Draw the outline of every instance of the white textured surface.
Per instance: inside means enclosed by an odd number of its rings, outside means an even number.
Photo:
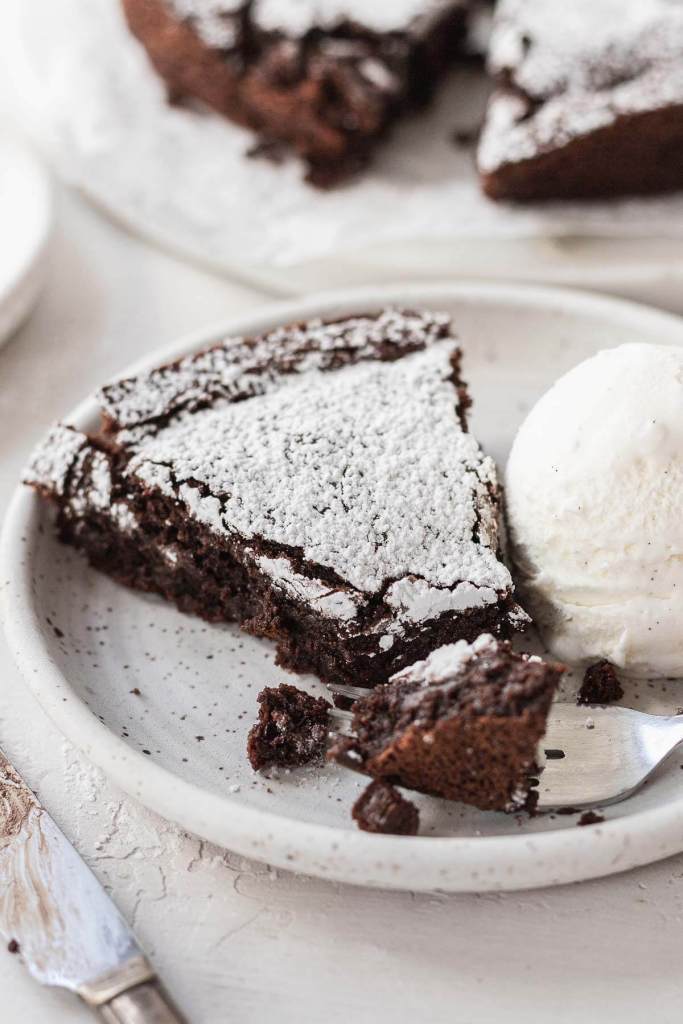
[[[683,490],[683,352],[675,347],[631,344],[604,351],[570,371],[544,395],[521,427],[512,450],[506,474],[507,505],[511,539],[547,642],[558,658],[571,660],[605,658],[639,676],[683,676],[683,536],[680,513]]]
[[[0,636],[0,731],[4,745],[128,916],[193,1024],[225,1024],[226,1015],[242,1024],[261,1024],[276,1004],[280,1024],[308,1022],[321,1004],[328,1024],[411,1024],[420,1019],[452,1024],[455,1004],[463,1020],[496,1024],[514,1017],[532,1024],[576,1024],[577,1019],[600,1020],[600,1024],[679,1023],[683,986],[680,970],[680,936],[683,923],[683,856],[599,882],[528,893],[455,896],[388,893],[332,884],[275,871],[185,836],[117,791],[61,738],[26,690]],[[34,443],[64,410],[148,346],[259,300],[255,294],[196,273],[130,240],[72,200],[61,206],[61,228],[45,300],[19,338],[0,355],[0,413],[4,429],[0,465],[0,501],[3,506]],[[37,988],[16,958],[0,952],[0,980],[5,1018],[13,1024],[89,1024],[93,1016],[66,994]],[[58,351],[50,376],[34,374],[35,364]]]

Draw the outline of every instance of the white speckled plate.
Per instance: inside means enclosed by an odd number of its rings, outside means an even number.
[[[421,890],[476,891],[549,885],[609,874],[683,850],[683,755],[671,758],[639,795],[605,812],[606,823],[577,829],[575,816],[545,816],[532,820],[463,808],[459,804],[419,797],[423,835],[412,839],[358,833],[348,814],[362,780],[334,766],[265,778],[250,771],[244,752],[247,731],[255,716],[257,690],[286,676],[273,665],[273,647],[227,626],[211,626],[182,614],[160,600],[127,591],[94,571],[54,538],[47,509],[30,490],[18,490],[4,529],[0,577],[9,642],[32,690],[61,730],[128,793],[188,830],[246,855],[309,874],[365,885]],[[428,306],[453,312],[465,351],[465,371],[475,399],[474,429],[498,462],[503,462],[518,424],[531,404],[560,373],[600,348],[635,340],[683,344],[683,322],[672,316],[618,301],[567,291],[470,284],[362,290],[266,308],[263,312],[214,327],[150,357],[143,365],[152,365],[206,345],[225,335],[260,331],[291,319],[375,309],[388,303]],[[627,702],[653,712],[671,712],[683,703],[683,682],[630,685]],[[96,406],[90,398],[66,418],[82,428],[96,426]],[[322,688],[315,679],[298,680],[319,693]]]

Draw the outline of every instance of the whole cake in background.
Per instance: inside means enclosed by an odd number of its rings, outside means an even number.
[[[592,197],[665,191],[683,188],[683,0],[499,0],[489,50],[489,67],[498,84],[490,103],[479,148],[478,163],[486,193],[495,198],[523,200],[570,197]]]
[[[93,564],[127,584],[163,594],[182,609],[215,621],[237,621],[249,632],[276,640],[280,664],[298,671],[314,671],[321,679],[372,686],[440,644],[489,632],[506,637],[530,621],[514,600],[511,575],[499,557],[499,490],[495,467],[467,428],[468,393],[460,371],[461,352],[446,314],[388,310],[378,314],[282,327],[256,338],[230,339],[210,350],[104,388],[98,396],[104,422],[95,436],[59,424],[35,454],[25,479],[58,506],[58,525],[62,539],[84,550]]]
[[[194,98],[256,133],[262,151],[274,153],[279,145],[303,157],[309,181],[320,187],[338,184],[366,166],[380,141],[403,115],[428,101],[447,73],[472,54],[470,35],[480,35],[483,0],[168,0],[121,0],[130,28],[144,46],[173,99]],[[683,188],[683,0],[498,0],[487,57],[494,90],[483,125],[477,160],[483,189],[491,198],[518,201],[653,193]]]
[[[173,96],[197,98],[229,118],[254,130],[265,142],[283,142],[306,161],[309,181],[321,186],[333,185],[365,165],[374,147],[400,114],[427,101],[444,73],[463,50],[471,0],[121,0],[132,32],[141,40]]]

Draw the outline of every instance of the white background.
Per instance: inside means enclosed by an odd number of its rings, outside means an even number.
[[[0,640],[0,742],[121,906],[192,1024],[260,1024],[268,1018],[279,1022],[485,1024],[502,1021],[563,1024],[583,1020],[619,1024],[680,1022],[683,993],[683,857],[604,881],[525,894],[446,897],[370,892],[272,871],[184,836],[119,793],[59,736],[29,695]],[[182,265],[123,233],[73,196],[61,195],[47,291],[31,320],[0,354],[0,516],[32,445],[51,422],[104,379],[144,353],[194,329],[268,301],[258,294]],[[38,989],[16,958],[0,949],[0,1018],[4,1024],[59,1024],[92,1019],[70,995]]]

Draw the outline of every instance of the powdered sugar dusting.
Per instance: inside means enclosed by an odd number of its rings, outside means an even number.
[[[427,659],[417,662],[391,677],[390,682],[403,681],[424,683],[425,685],[454,684],[464,668],[472,659],[484,653],[492,652],[497,646],[497,641],[489,634],[483,634],[471,643],[461,640],[454,644],[445,645],[432,652]]]
[[[204,500],[214,503],[207,521],[213,528],[250,538],[255,536],[302,551],[306,559],[331,569],[357,589],[369,593],[378,592],[387,581],[413,575],[438,588],[452,588],[465,579],[474,587],[508,592],[512,580],[493,549],[476,542],[476,500],[482,480],[491,478],[492,466],[471,435],[462,430],[455,405],[451,360],[457,347],[454,341],[443,341],[391,363],[363,362],[327,374],[317,371],[281,376],[278,387],[254,401],[233,403],[222,400],[193,414],[181,412],[167,425],[128,444],[133,456],[128,470],[147,479],[161,467],[172,467],[177,496],[188,502],[186,480],[198,481],[210,496],[206,499],[193,487],[193,515],[200,515]],[[472,592],[468,607],[482,603]]]
[[[109,460],[103,453],[92,447],[86,435],[66,425],[57,424],[35,450],[23,476],[24,483],[44,489],[56,497],[65,498],[70,514],[78,518],[86,515],[93,510],[110,518],[122,533],[132,533],[137,527],[136,517],[125,502],[112,502],[112,482]]]
[[[254,24],[264,31],[281,33],[291,38],[299,38],[315,28],[333,29],[348,22],[378,33],[415,30],[443,12],[461,6],[464,0],[374,0],[370,3],[365,0],[253,0],[248,13]],[[166,0],[174,14],[180,19],[188,20],[201,39],[209,46],[228,50],[235,45],[237,29],[236,15],[247,6],[244,0]]]
[[[665,62],[679,63],[683,57],[683,2],[677,0],[573,0],[499,0],[489,52],[489,65],[494,74],[513,72],[515,84],[537,100],[559,93],[608,89],[623,81],[639,77],[649,66]]]
[[[119,427],[130,427],[173,414],[180,406],[190,410],[207,400],[223,397],[233,400],[259,394],[277,387],[283,374],[331,369],[347,356],[355,360],[374,359],[383,345],[390,345],[396,352],[430,344],[448,332],[449,319],[445,314],[386,310],[376,317],[357,317],[332,323],[314,320],[302,325],[276,329],[252,341],[232,337],[210,350],[184,358],[176,364],[157,369],[145,375],[120,381],[104,388],[98,397],[106,415]]]
[[[59,496],[63,495],[71,468],[79,452],[87,443],[86,436],[66,426],[59,424],[53,427],[45,439],[35,450],[23,475],[24,482],[34,486],[46,488]]]
[[[457,0],[359,0],[256,0],[254,19],[263,29],[280,31],[291,36],[301,36],[314,27],[331,28],[345,22],[352,22],[377,32],[385,32],[406,30],[417,21],[461,5]]]
[[[498,7],[490,46],[489,65],[494,74],[505,74],[520,92],[502,90],[491,101],[478,156],[479,167],[487,173],[506,163],[528,159],[550,147],[563,146],[575,138],[612,124],[616,118],[683,102],[683,1],[674,0],[574,0],[569,4],[559,0],[502,0]]]
[[[110,510],[112,483],[109,462],[104,454],[87,446],[81,449],[74,460],[71,471],[72,479],[70,489],[70,505],[75,514],[81,516],[86,514],[90,508],[100,512]]]
[[[272,581],[273,586],[339,623],[340,629],[374,636],[374,654],[390,650],[396,637],[438,617],[505,603],[513,615],[511,574],[498,559],[498,491],[495,466],[464,427],[456,376],[459,352],[447,315],[389,310],[375,316],[357,317],[333,323],[314,322],[277,329],[257,339],[231,339],[214,349],[106,387],[102,398],[110,440],[125,458],[117,461],[117,493],[126,493],[126,477],[183,505],[190,518],[237,545]],[[113,500],[110,456],[73,431],[65,431],[62,458],[70,480],[65,507],[76,520],[94,512],[112,519],[120,530],[131,533],[138,525],[127,504]],[[42,486],[51,487],[46,469]]]
[[[322,614],[347,622],[356,618],[361,600],[360,595],[347,591],[342,588],[335,588],[317,579],[308,577],[294,570],[290,561],[286,557],[274,558],[261,556],[256,559],[260,569],[272,577],[276,585],[287,591],[289,595],[306,603]]]
[[[435,618],[447,611],[457,611],[484,606],[495,603],[498,598],[496,590],[485,586],[475,586],[467,579],[453,588],[442,588],[431,586],[423,578],[406,577],[390,585],[385,597],[386,603],[396,611],[402,620],[413,623]]]
[[[213,48],[230,49],[235,45],[237,37],[234,15],[244,6],[244,0],[186,0],[167,0],[168,5],[179,19],[188,20],[196,32],[205,44]]]

